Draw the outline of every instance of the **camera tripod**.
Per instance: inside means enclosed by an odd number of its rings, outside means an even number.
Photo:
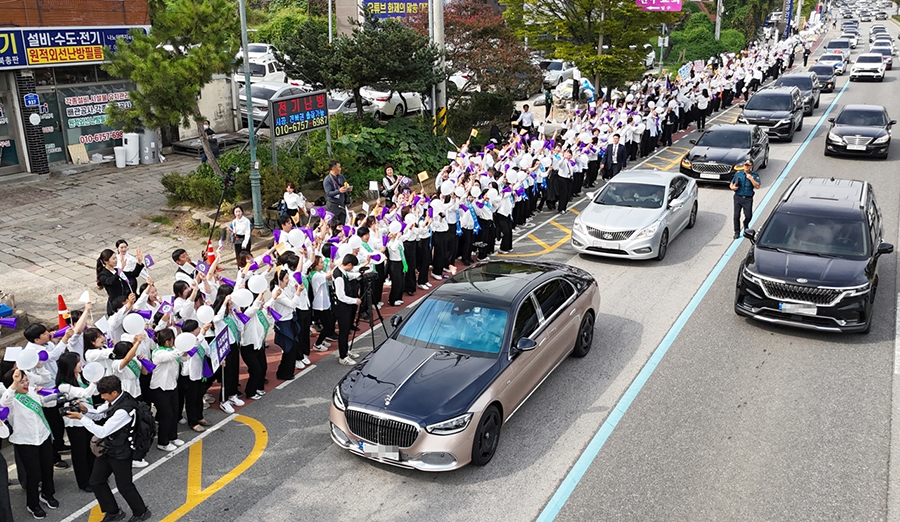
[[[363,309],[368,313],[368,322],[370,330],[373,351],[376,347],[374,331],[375,317],[376,315],[379,322],[384,326],[384,320],[373,294],[372,281],[364,275],[360,277],[362,278],[363,287],[360,310],[355,319],[354,326],[353,335],[350,342],[349,349],[352,349],[356,334],[361,318]],[[371,275],[376,275],[372,271]]]

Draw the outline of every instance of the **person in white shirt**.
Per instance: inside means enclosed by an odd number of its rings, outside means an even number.
[[[221,382],[220,409],[229,414],[234,412],[233,406],[242,406],[246,403],[238,397],[239,379],[239,367],[241,339],[244,324],[235,315],[231,299],[232,288],[228,286],[223,286],[212,306],[215,314],[213,321],[216,340],[227,329],[227,342],[230,348],[226,356],[221,362],[221,367],[218,376]]]
[[[47,352],[47,360],[40,363],[36,368],[26,371],[33,387],[50,388],[54,386],[57,374],[57,360],[65,351],[68,341],[75,334],[70,327],[67,331],[60,342],[51,342],[52,336],[45,326],[38,323],[33,323],[24,330],[23,334],[27,341],[25,348]],[[64,423],[55,402],[42,404],[44,415],[53,434],[54,466],[58,469],[67,469],[69,465],[61,459],[60,454],[64,449]]]
[[[249,219],[243,214],[243,209],[240,205],[236,205],[233,210],[234,219],[229,225],[232,235],[232,242],[234,246],[235,257],[240,269],[244,266],[240,264],[242,252],[250,252],[251,248],[251,235],[252,225]]]
[[[519,128],[519,129],[526,129],[530,137],[533,133],[534,121],[534,117],[533,113],[529,109],[529,105],[525,104],[522,111],[519,116],[515,121]]]
[[[59,391],[63,401],[68,403],[69,407],[75,407],[79,404],[90,405],[92,396],[97,392],[95,384],[86,382],[81,374],[82,364],[81,359],[76,353],[68,352],[61,356],[58,363],[59,369],[55,385]],[[94,463],[95,457],[90,447],[90,435],[78,422],[64,417],[65,429],[71,448],[72,465],[77,484],[80,489],[87,492],[92,492],[90,485],[90,478]]]
[[[190,284],[195,278],[197,272],[195,267],[191,261],[190,256],[184,249],[179,248],[174,251],[171,256],[177,267],[175,275],[175,281],[184,281]]]
[[[271,323],[261,309],[265,293],[261,293],[242,313],[250,319],[243,326],[240,354],[248,370],[248,377],[244,391],[246,396],[253,400],[259,400],[265,395],[264,384],[267,367],[267,361],[265,353],[265,340]]]
[[[265,307],[275,311],[271,314],[275,320],[275,344],[283,349],[281,361],[276,371],[276,378],[283,380],[290,380],[294,378],[294,371],[296,367],[298,341],[294,318],[294,310],[299,307],[300,296],[296,294],[298,284],[291,278],[288,270],[281,265],[270,282],[271,298],[266,302]],[[293,291],[287,288],[293,284]]]
[[[128,248],[128,244],[124,239],[120,239],[115,242],[116,250],[116,268],[127,276],[130,287],[136,289],[138,285],[135,275],[135,270],[138,264],[144,265],[144,259],[139,260],[134,256],[127,252]],[[145,268],[139,272],[139,276],[147,279],[150,273]]]
[[[152,352],[151,360],[156,366],[151,375],[150,389],[157,410],[156,419],[158,424],[157,437],[157,448],[163,451],[172,451],[185,444],[177,435],[178,420],[180,416],[178,391],[177,387],[183,353],[174,350],[173,344],[163,342]],[[160,337],[157,341],[167,341],[166,337]]]
[[[338,326],[338,353],[340,365],[356,365],[354,359],[360,355],[349,351],[349,333],[354,313],[355,307],[360,305],[361,301],[358,297],[358,281],[351,279],[348,275],[358,263],[358,259],[352,254],[347,254],[341,260],[341,265],[334,269],[332,278],[334,282],[336,301],[334,305],[335,314]]]
[[[293,182],[288,182],[283,196],[283,200],[287,208],[287,214],[291,217],[294,224],[298,224],[300,215],[307,216],[309,215],[306,206],[306,200],[301,193],[296,192],[296,188]]]
[[[44,503],[54,509],[60,505],[54,497],[55,492],[53,472],[54,460],[50,428],[41,406],[41,398],[31,386],[25,372],[15,368],[4,377],[4,384],[8,387],[0,399],[0,405],[10,409],[8,420],[13,428],[9,440],[13,445],[18,461],[25,466],[26,484],[26,505],[29,512],[36,518],[45,518],[46,513],[39,504]]]

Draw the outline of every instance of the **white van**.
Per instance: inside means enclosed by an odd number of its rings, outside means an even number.
[[[257,58],[250,58],[249,62],[250,76],[251,83],[264,82],[278,82],[283,83],[287,82],[287,76],[273,56],[269,55],[264,55]],[[242,64],[232,78],[237,83],[242,85],[245,81],[245,65]]]

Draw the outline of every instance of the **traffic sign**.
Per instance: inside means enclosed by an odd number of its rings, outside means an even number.
[[[658,47],[668,47],[669,43],[669,39],[668,36],[660,36],[662,37],[658,37]]]
[[[31,93],[23,95],[24,105],[27,108],[38,107],[40,103],[39,102],[39,98],[37,94]]]

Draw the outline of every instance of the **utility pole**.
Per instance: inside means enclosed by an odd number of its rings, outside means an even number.
[[[428,0],[428,18],[429,40],[431,43],[435,43],[434,18],[434,7],[437,0]],[[431,109],[433,120],[436,126],[437,118],[436,120],[437,110],[436,93],[437,89],[436,85],[431,85]]]
[[[446,80],[444,80],[437,85],[434,99],[434,103],[436,107],[435,126],[435,134],[442,134],[445,132],[447,123],[447,111]],[[444,19],[443,15],[444,7],[444,0],[432,0],[434,7],[434,42],[442,53],[445,49],[444,42]],[[442,54],[439,66],[443,69],[446,65]]]
[[[264,220],[262,210],[259,165],[256,154],[256,147],[257,143],[254,128],[251,82],[248,45],[247,22],[245,0],[239,0],[239,6],[245,77],[245,93],[248,117],[249,146],[251,157],[251,168],[250,175],[254,228],[262,230]]]
[[[328,22],[328,41],[331,45],[333,41],[333,31],[332,26],[333,22],[332,9],[332,0],[326,0],[328,4],[327,10]]]
[[[717,0],[716,18],[715,29],[715,40],[718,41],[720,40],[721,28],[721,21],[724,10],[723,0]]]

